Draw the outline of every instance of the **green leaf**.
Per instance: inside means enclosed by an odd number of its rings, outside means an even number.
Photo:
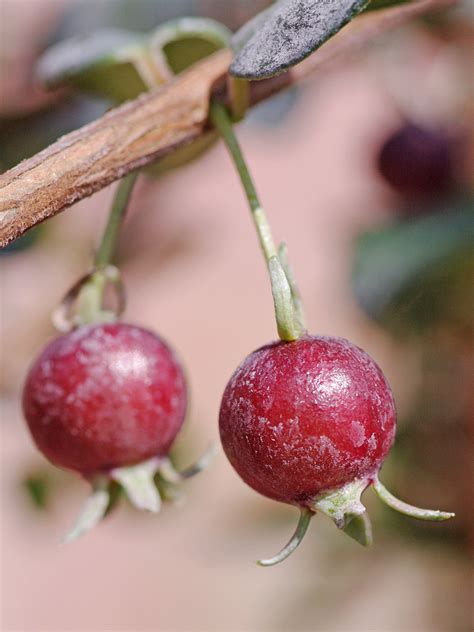
[[[198,61],[230,44],[231,32],[222,24],[212,19],[193,17],[174,20],[161,24],[150,36],[117,29],[102,29],[88,36],[69,39],[54,46],[41,57],[37,67],[37,74],[40,81],[48,87],[71,86],[77,90],[119,103],[135,98],[140,94],[160,85]],[[156,174],[186,164],[206,151],[215,141],[215,134],[209,133],[196,141],[177,150],[148,169],[149,173]]]
[[[193,64],[230,44],[231,32],[222,24],[212,19],[192,17],[187,17],[168,22],[158,27],[152,36],[150,46],[152,52],[157,52],[164,55],[170,69],[174,74],[178,74]]]
[[[465,287],[471,274],[474,251],[474,207],[471,199],[462,199],[450,208],[442,208],[431,214],[404,221],[378,231],[362,235],[357,243],[353,274],[353,287],[358,301],[372,318],[386,321],[396,318],[422,325],[440,316],[444,308],[452,315],[457,308],[456,302],[460,302],[459,309],[466,310],[466,295],[462,293],[461,285]],[[460,300],[454,298],[455,294]]]
[[[370,4],[367,10],[372,11],[370,10],[375,10],[384,9],[389,7],[398,5],[405,4],[411,0],[371,0]]]
[[[81,91],[102,97],[118,103],[134,98],[148,89],[161,85],[171,77],[185,69],[197,61],[228,45],[231,34],[227,28],[214,20],[203,18],[183,18],[162,24],[150,36],[119,29],[101,29],[87,36],[68,39],[48,49],[38,62],[37,75],[40,82],[51,88],[69,85]]]
[[[239,30],[234,37],[232,42],[234,49],[238,51],[230,67],[230,72],[233,76],[249,79],[262,79],[281,73],[302,60],[319,47],[366,7],[369,0],[306,0],[279,0],[275,5],[267,9]]]
[[[40,82],[50,88],[69,85],[83,92],[96,95],[117,102],[121,102],[135,97],[146,89],[146,83],[136,68],[134,60],[142,54],[147,44],[147,38],[142,35],[128,31],[113,29],[103,29],[95,32],[88,36],[69,39],[59,43],[46,51],[38,61],[36,73]]]
[[[275,3],[273,6],[268,7],[257,14],[240,28],[232,37],[231,44],[233,50],[235,54],[241,51],[246,44],[253,38],[264,25],[266,21],[270,19],[275,14],[277,7]]]

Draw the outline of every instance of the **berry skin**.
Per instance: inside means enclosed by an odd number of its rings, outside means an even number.
[[[383,144],[378,157],[378,169],[387,182],[403,195],[414,195],[420,197],[431,197],[449,192],[455,185],[455,156],[453,139],[441,131],[424,128],[411,123],[407,123],[394,132]]]
[[[364,351],[342,338],[305,336],[291,343],[276,342],[256,350],[239,366],[225,389],[220,410],[220,435],[225,452],[231,463],[243,480],[261,494],[275,500],[303,507],[312,507],[314,500],[323,494],[359,479],[371,482],[376,475],[394,440],[396,415],[391,389],[378,366]]]
[[[139,327],[121,323],[84,326],[57,338],[47,345],[29,371],[23,393],[23,409],[29,428],[39,450],[55,465],[74,470],[87,476],[143,461],[151,457],[166,456],[184,420],[187,396],[183,371],[173,353],[163,341],[152,333]]]

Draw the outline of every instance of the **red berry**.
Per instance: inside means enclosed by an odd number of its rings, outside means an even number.
[[[161,339],[145,329],[121,323],[84,326],[53,340],[43,351],[30,369],[23,391],[23,409],[32,435],[40,451],[54,464],[86,474],[90,474],[116,467],[134,464],[154,456],[165,456],[183,423],[186,407],[186,388],[183,372],[173,353]]]
[[[378,168],[382,176],[397,190],[404,195],[415,195],[423,197],[429,197],[447,192],[455,187],[454,143],[452,138],[442,131],[428,129],[412,124],[405,124],[396,131],[386,140],[381,149],[378,158]]]
[[[396,413],[391,390],[379,367],[364,351],[342,338],[305,336],[293,342],[276,342],[258,349],[245,359],[231,378],[224,392],[220,412],[220,431],[223,447],[231,463],[243,480],[257,491],[270,498],[295,505],[310,507],[317,496],[358,479],[373,481],[394,440]]]

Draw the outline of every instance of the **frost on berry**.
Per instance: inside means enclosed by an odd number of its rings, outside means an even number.
[[[390,388],[377,365],[366,353],[341,338],[305,337],[293,343],[275,343],[262,348],[250,355],[235,372],[224,393],[220,415],[220,428],[223,445],[229,459],[242,478],[257,491],[273,499],[297,505],[309,505],[317,495],[354,480],[371,476],[376,473],[393,442],[395,430],[395,408]]]
[[[23,394],[23,408],[32,435],[38,447],[54,464],[84,473],[91,473],[138,462],[151,457],[166,455],[183,422],[186,408],[186,388],[183,373],[174,355],[164,342],[150,332],[134,326],[117,323],[82,327],[51,342],[41,354],[29,371]]]

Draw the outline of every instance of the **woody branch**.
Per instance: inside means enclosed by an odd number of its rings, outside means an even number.
[[[23,162],[0,176],[0,246],[4,246],[32,227],[135,170],[158,160],[210,131],[209,112],[211,98],[227,100],[226,77],[231,58],[231,50],[222,50],[197,64],[164,87],[153,91],[112,110],[97,120],[63,137],[41,152]],[[343,57],[356,52],[379,35],[423,14],[455,4],[455,0],[416,0],[409,4],[361,15],[306,60],[283,75],[251,84],[249,105],[254,105],[317,71],[323,70]]]

